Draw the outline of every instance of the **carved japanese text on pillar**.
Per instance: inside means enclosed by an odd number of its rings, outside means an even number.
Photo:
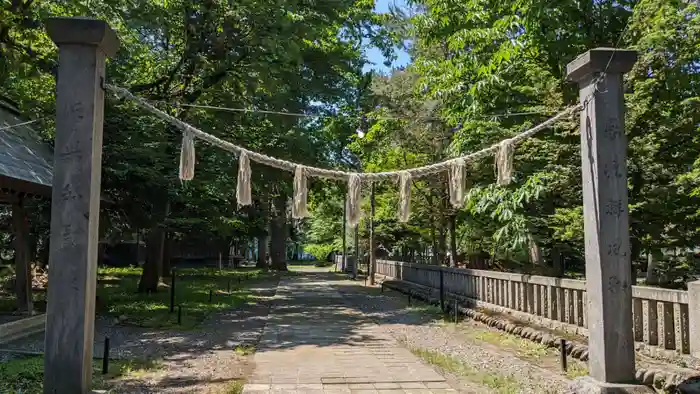
[[[621,243],[618,241],[614,241],[616,242],[609,243],[607,249],[607,255],[610,256],[614,256],[625,257],[627,256],[627,252],[624,248],[623,250]]]
[[[74,190],[72,185],[70,183],[66,183],[62,189],[61,193],[61,197],[62,201],[71,201],[75,200],[80,197],[78,193]]]
[[[620,170],[620,166],[618,160],[613,160],[611,161],[613,162],[604,164],[603,172],[605,177],[608,179],[615,178],[622,178],[622,174]]]
[[[83,103],[81,102],[75,102],[75,103],[71,105],[71,112],[79,119],[77,120],[81,120],[85,118],[85,107]]]
[[[74,158],[79,160],[83,157],[80,154],[81,151],[80,142],[78,139],[74,139],[69,143],[64,145],[64,146],[59,152],[59,159],[69,159]]]
[[[625,212],[625,208],[622,200],[611,199],[606,202],[605,207],[604,213],[609,216],[614,216],[618,218]]]
[[[63,245],[66,246],[71,246],[75,244],[73,229],[73,228],[70,224],[66,223],[61,230],[61,240],[63,241]]]
[[[608,288],[609,292],[614,293],[615,293],[619,290],[626,291],[630,288],[630,285],[626,280],[620,281],[619,277],[613,276],[609,278],[608,283]]]
[[[615,141],[621,134],[621,129],[619,123],[619,119],[612,117],[607,120],[605,128],[605,134],[610,141]]]

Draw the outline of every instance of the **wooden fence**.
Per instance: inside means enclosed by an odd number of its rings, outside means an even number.
[[[377,274],[438,289],[442,279],[445,292],[468,298],[478,306],[510,314],[517,318],[552,328],[587,336],[587,304],[586,281],[579,280],[480,270],[453,268],[383,260],[377,260]],[[700,325],[700,321],[694,323],[689,321],[689,297],[687,291],[673,290],[642,286],[632,286],[633,300],[634,338],[639,348],[646,348],[652,352],[667,351],[682,354],[690,354],[690,324]]]

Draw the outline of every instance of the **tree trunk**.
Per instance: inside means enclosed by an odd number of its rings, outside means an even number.
[[[357,279],[360,261],[361,261],[360,256],[359,230],[359,223],[354,228],[354,241],[355,257],[352,269],[352,279],[355,280]]]
[[[529,242],[528,248],[528,252],[530,263],[537,266],[540,266],[542,262],[541,251],[541,250],[539,246],[533,238]]]
[[[164,239],[163,253],[162,262],[162,272],[164,277],[170,277],[171,273],[172,244],[172,240],[169,234],[165,234]]]
[[[564,277],[564,259],[562,254],[560,248],[555,246],[552,250],[552,254],[553,266],[552,271],[553,271],[552,275],[556,277]]]
[[[647,285],[659,285],[659,277],[657,269],[658,263],[657,254],[649,250],[648,252],[647,259],[646,282]]]
[[[163,262],[164,231],[157,227],[151,229],[146,239],[146,257],[141,278],[139,282],[138,291],[142,293],[157,292],[159,282],[162,276]]]
[[[24,312],[32,312],[33,307],[32,296],[32,277],[30,259],[30,246],[29,229],[25,207],[21,199],[12,206],[12,218],[14,230],[15,265],[16,277],[16,290],[17,310]]]
[[[347,251],[348,253],[347,246],[347,193],[345,193],[344,196],[343,208],[342,227],[342,249],[341,272],[345,273],[346,269],[347,259]]]
[[[456,267],[458,258],[457,250],[456,237],[456,215],[449,215],[448,222],[450,234],[450,267]]]
[[[631,277],[631,281],[632,285],[636,285],[637,281],[637,266],[636,262],[637,262],[641,254],[642,246],[640,242],[636,236],[630,237],[631,245],[630,251],[631,255],[630,261]]]
[[[230,240],[223,243],[221,252],[222,266],[227,267],[229,267],[231,262],[236,262],[235,255],[231,257],[231,242]]]
[[[51,237],[44,237],[41,248],[39,248],[38,253],[38,262],[39,266],[43,269],[45,269],[48,267],[49,257],[49,238]]]
[[[286,244],[287,234],[286,211],[286,196],[280,195],[273,199],[273,211],[271,217],[270,227],[271,245],[271,268],[276,270],[285,271],[287,270],[286,259]]]
[[[258,239],[258,253],[256,267],[259,268],[267,268],[268,246],[268,235],[260,236],[259,235]]]
[[[267,223],[266,229],[268,233],[257,237],[258,247],[258,251],[256,267],[265,269],[269,267],[268,260],[270,251],[269,246],[269,234],[271,229],[270,224],[271,223],[270,216],[270,205],[269,201],[264,196],[260,201],[259,208],[260,206],[259,212],[263,219],[263,223]]]
[[[446,224],[444,220],[440,220],[440,227],[437,235],[438,237],[438,264],[443,265],[446,259],[447,243],[447,228]]]
[[[140,233],[140,229],[136,228],[136,241],[135,260],[135,266],[139,267],[140,261],[140,244],[141,240],[140,238],[141,234]]]
[[[371,185],[370,206],[369,235],[369,252],[368,273],[370,281],[370,285],[373,286],[375,283],[376,257],[376,244],[374,223],[375,207],[375,185],[373,182]]]
[[[430,227],[431,247],[432,251],[430,260],[432,265],[439,265],[438,244],[436,228],[436,216],[433,207],[433,200],[432,195],[428,195],[428,201],[430,212]]]
[[[163,276],[163,259],[166,235],[167,231],[164,227],[156,223],[151,229],[146,239],[146,258],[144,263],[142,275],[137,290],[141,293],[157,292],[159,282]],[[170,212],[170,203],[166,198],[161,221],[165,221],[168,217]]]

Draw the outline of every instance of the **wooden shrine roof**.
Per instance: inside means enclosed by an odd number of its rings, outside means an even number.
[[[0,194],[9,194],[20,193],[50,197],[53,174],[53,152],[51,146],[42,140],[31,125],[26,125],[0,130]],[[13,105],[0,97],[0,129],[27,121]]]

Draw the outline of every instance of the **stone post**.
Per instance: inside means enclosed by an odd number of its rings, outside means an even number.
[[[636,60],[637,55],[635,51],[595,48],[583,54],[567,65],[567,78],[579,83],[580,101],[585,107],[580,113],[581,129],[581,147],[587,295],[588,299],[589,361],[589,377],[576,381],[574,392],[624,392],[641,388],[630,385],[635,382],[635,363],[632,310],[632,289],[628,211],[626,156],[627,143],[624,128],[624,106],[623,73],[630,71]]]
[[[687,283],[688,289],[688,318],[690,354],[694,357],[700,358],[700,280],[698,280]]]
[[[91,384],[99,217],[104,96],[103,87],[106,57],[115,55],[119,45],[118,37],[105,22],[93,19],[60,17],[47,19],[47,32],[59,49],[59,62],[56,98],[56,129],[50,242],[49,281],[44,363],[45,367],[44,393],[75,394],[89,392]]]

